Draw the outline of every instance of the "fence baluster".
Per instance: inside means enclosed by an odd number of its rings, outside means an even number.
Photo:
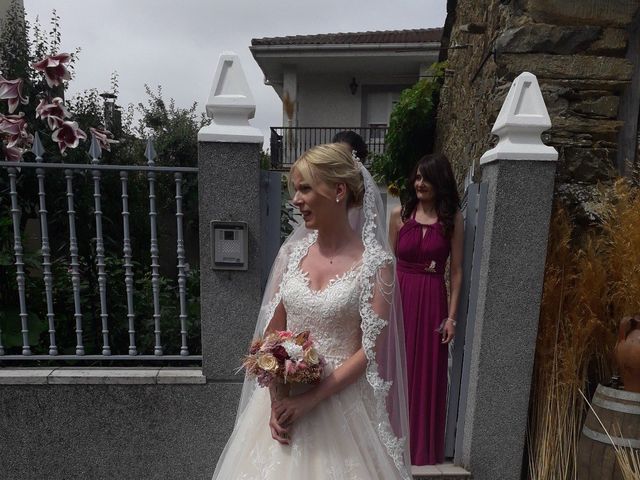
[[[69,220],[69,249],[71,261],[71,279],[74,298],[74,312],[76,340],[76,355],[83,356],[85,353],[83,341],[82,316],[80,294],[80,280],[78,246],[76,229],[74,199],[73,186],[73,171],[70,169],[65,169],[67,205],[67,212]]]
[[[44,183],[45,171],[43,168],[37,168],[36,173],[38,181],[39,209],[41,232],[41,246],[43,273],[47,311],[48,329],[50,343],[49,348],[49,355],[58,355],[58,350],[56,344],[56,336],[53,306],[53,278],[51,270],[50,247],[49,243],[45,187]],[[36,156],[36,162],[39,163],[43,162],[44,148],[36,131],[32,151]]]
[[[178,277],[179,296],[180,306],[180,311],[181,341],[182,341],[180,354],[184,356],[188,356],[189,352],[187,344],[187,327],[186,323],[187,319],[186,302],[186,275],[185,252],[183,229],[183,219],[184,215],[182,211],[182,185],[183,181],[181,173],[175,173],[176,195],[175,194],[176,204],[177,243]]]
[[[135,316],[133,302],[133,287],[134,281],[130,232],[128,194],[128,172],[122,170],[120,173],[122,193],[121,192],[122,202],[123,238],[123,251],[125,274],[125,283],[127,299],[127,310],[128,326],[129,342],[128,355],[137,355],[135,335]]]
[[[104,243],[102,227],[101,194],[101,188],[100,184],[101,178],[101,172],[98,170],[92,170],[92,177],[94,181],[94,195],[96,236],[96,263],[98,271],[98,280],[100,300],[100,313],[102,328],[103,344],[102,355],[108,356],[111,355],[111,349],[109,345],[108,315],[106,296],[106,285],[107,281],[105,267]],[[101,148],[93,134],[90,150],[90,154],[92,158],[91,163],[95,165],[100,162],[101,154]]]
[[[149,211],[151,242],[150,251],[152,275],[153,309],[154,327],[155,341],[154,354],[158,356],[164,355],[161,344],[160,308],[159,293],[159,253],[157,231],[157,218],[155,189],[156,175],[154,171],[148,171],[149,195]],[[151,139],[148,139],[145,154],[149,166],[155,166],[156,153]]]
[[[16,278],[18,287],[21,330],[23,344],[22,351],[22,355],[31,355],[32,353],[29,345],[28,316],[26,306],[25,283],[25,277],[23,255],[23,249],[21,241],[20,223],[21,221],[21,210],[18,203],[17,184],[17,168],[9,167],[8,172],[10,183],[11,208],[14,236],[14,248],[16,271]]]

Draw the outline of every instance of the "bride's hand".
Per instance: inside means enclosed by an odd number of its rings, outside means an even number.
[[[274,405],[272,403],[271,413],[269,422],[269,426],[271,431],[272,438],[282,444],[287,445],[289,444],[288,430],[282,427],[278,421],[277,416]]]
[[[273,408],[272,412],[275,412],[277,416],[277,421],[280,425],[287,426],[291,425],[315,407],[316,402],[313,396],[307,393],[291,397],[284,398],[273,403]]]

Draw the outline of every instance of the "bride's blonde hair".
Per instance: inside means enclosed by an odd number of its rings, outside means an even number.
[[[349,193],[347,203],[347,207],[358,206],[362,204],[364,189],[363,178],[359,166],[354,159],[348,145],[341,143],[333,143],[314,146],[302,154],[291,167],[290,173],[297,171],[304,180],[313,186],[321,182],[331,186],[341,183],[345,184]],[[289,191],[293,191],[292,179],[290,174],[289,179]]]

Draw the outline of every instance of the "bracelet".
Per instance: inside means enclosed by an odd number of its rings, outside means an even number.
[[[445,322],[451,322],[454,327],[458,326],[457,325],[457,323],[455,319],[449,317],[445,319]]]

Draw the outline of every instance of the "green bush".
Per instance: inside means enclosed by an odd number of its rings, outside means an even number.
[[[436,63],[431,67],[432,77],[421,79],[413,86],[403,91],[398,102],[392,111],[388,131],[385,137],[385,154],[374,156],[372,164],[372,172],[376,181],[388,185],[391,193],[403,195],[407,178],[419,158],[433,150],[437,107],[440,89],[443,82],[445,63]]]

